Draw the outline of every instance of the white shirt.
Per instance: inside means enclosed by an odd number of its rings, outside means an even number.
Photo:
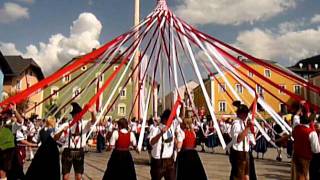
[[[316,153],[320,153],[320,148],[319,139],[316,132],[314,131],[309,134],[310,145],[311,143],[311,148],[312,152],[318,154]]]
[[[119,133],[118,131],[114,131],[112,134],[110,141],[110,145],[112,146],[116,146],[115,145],[119,137]],[[135,136],[133,132],[130,132],[130,141],[133,146],[137,146],[135,145],[137,144]],[[119,130],[121,131],[121,133],[127,134],[128,132],[128,130],[124,129]]]
[[[230,144],[234,150],[238,151],[242,151],[249,152],[249,139],[247,135],[244,140],[238,143],[237,140],[239,134],[242,133],[245,128],[244,123],[242,120],[236,119],[233,123],[231,129],[231,134],[232,142],[231,140]],[[244,149],[243,146],[243,142],[245,142]]]
[[[152,148],[151,154],[154,159],[159,159],[163,158],[164,159],[172,157],[174,150],[174,144],[175,132],[178,132],[180,128],[178,120],[175,119],[170,127],[167,132],[165,132],[158,142],[153,145]],[[152,128],[149,135],[150,139],[149,141],[151,142],[151,140],[161,132],[160,128],[164,128],[166,126],[162,124],[161,123],[158,127],[154,128]],[[163,144],[163,148],[162,157],[161,156],[161,149],[162,145]],[[166,142],[162,143],[162,139]]]
[[[137,123],[135,122],[131,122],[131,131],[135,133],[137,132]]]
[[[107,132],[112,132],[113,130],[113,126],[112,122],[107,122]]]
[[[79,133],[81,133],[81,129],[82,129],[82,133],[81,137],[79,136],[75,136],[69,137],[70,133],[70,130],[72,134],[75,133],[77,124],[73,125],[72,127],[67,130],[67,132],[62,133],[62,135],[60,139],[61,142],[63,142],[63,148],[80,148],[84,148],[86,145],[86,135],[90,130],[92,125],[90,121],[81,120],[78,124],[79,124]],[[69,126],[69,123],[65,123],[61,125],[58,131],[59,132],[64,128],[67,126]],[[70,147],[69,146],[69,139],[70,137]]]
[[[293,128],[298,125],[300,124],[300,116],[296,115],[294,115],[292,125]]]

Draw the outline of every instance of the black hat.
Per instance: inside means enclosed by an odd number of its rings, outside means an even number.
[[[77,103],[75,102],[73,102],[71,103],[72,109],[73,110],[69,113],[73,116],[81,112],[82,110],[81,106]]]

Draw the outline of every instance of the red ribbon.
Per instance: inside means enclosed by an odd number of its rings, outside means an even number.
[[[18,104],[25,99],[34,93],[50,84],[55,82],[61,78],[64,75],[89,63],[94,61],[106,51],[106,50],[119,41],[123,40],[127,34],[123,34],[96,50],[84,56],[78,60],[69,65],[53,74],[30,87],[17,94],[14,96],[8,98],[0,103],[0,107],[3,107],[11,103]]]
[[[169,117],[169,118],[166,125],[167,128],[170,128],[171,124],[172,126],[173,121],[177,114],[177,109],[180,108],[178,107],[182,105],[182,101],[180,96],[178,96],[178,98],[174,105]]]

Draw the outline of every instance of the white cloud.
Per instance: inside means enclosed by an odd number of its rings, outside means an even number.
[[[176,9],[177,14],[183,17],[189,22],[193,24],[209,24],[213,23],[227,25],[225,24],[230,24],[237,25],[246,22],[252,23],[256,21],[265,20],[275,16],[284,11],[291,8],[295,7],[296,3],[296,0],[240,0],[236,1],[232,0],[177,0],[182,2]]]
[[[304,19],[299,19],[301,20],[293,21],[289,21],[281,23],[278,25],[278,29],[276,29],[277,32],[278,30],[280,34],[285,34],[289,32],[297,31],[302,28],[307,24]]]
[[[11,43],[8,43],[0,42],[0,48],[2,53],[6,55],[17,55],[22,54],[21,52],[17,50],[15,44]]]
[[[21,19],[25,19],[29,18],[29,12],[28,8],[23,7],[15,3],[7,2],[8,3],[4,3],[4,5],[0,10],[0,23],[7,23],[15,21]]]
[[[41,67],[45,74],[48,74],[53,72],[69,61],[76,56],[82,55],[91,51],[100,45],[99,40],[100,35],[102,27],[101,22],[91,13],[83,13],[79,15],[78,20],[75,20],[70,28],[70,33],[69,37],[59,34],[52,35],[47,43],[40,42],[38,46],[34,45],[30,45],[26,47],[25,53],[23,53],[23,57],[30,57],[34,59]],[[6,43],[0,42],[0,48],[4,54],[21,54],[20,51],[15,48],[14,44],[10,43]]]
[[[15,1],[26,3],[31,4],[35,2],[35,0],[17,0]]]
[[[273,60],[278,61],[284,65],[290,65],[294,63],[298,60],[312,56],[320,53],[320,27],[312,29],[297,30],[290,32],[282,33],[284,32],[273,32],[268,29],[264,30],[257,28],[247,31],[241,32],[238,36],[236,40],[235,45],[257,57],[265,59],[269,59]]]
[[[313,24],[318,23],[320,23],[320,14],[318,14],[314,15],[315,16],[311,19],[311,23],[315,23]]]

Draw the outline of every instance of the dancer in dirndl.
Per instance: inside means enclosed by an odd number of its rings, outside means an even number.
[[[128,127],[128,123],[127,119],[123,118],[121,118],[118,122],[119,131],[114,131],[110,140],[110,144],[114,149],[112,153],[108,163],[107,168],[104,175],[103,180],[136,180],[136,174],[133,159],[129,150],[130,150],[130,145],[134,146],[135,148],[136,144],[136,139],[134,133],[130,132]]]
[[[257,153],[257,159],[259,159],[259,153],[262,153],[262,159],[264,159],[264,155],[267,151],[268,146],[268,142],[265,137],[264,137],[260,131],[257,134],[255,150]],[[265,124],[266,123],[262,122],[260,124],[262,128],[263,128],[265,132],[268,132],[268,130],[269,129],[265,128]]]
[[[192,124],[192,118],[185,118],[182,123],[181,126],[182,129],[179,134],[178,139],[178,149],[182,148],[178,154],[177,161],[177,180],[193,179],[202,180],[206,180],[207,178],[206,174],[199,156],[197,151],[195,150],[196,144],[196,135],[193,129]]]

